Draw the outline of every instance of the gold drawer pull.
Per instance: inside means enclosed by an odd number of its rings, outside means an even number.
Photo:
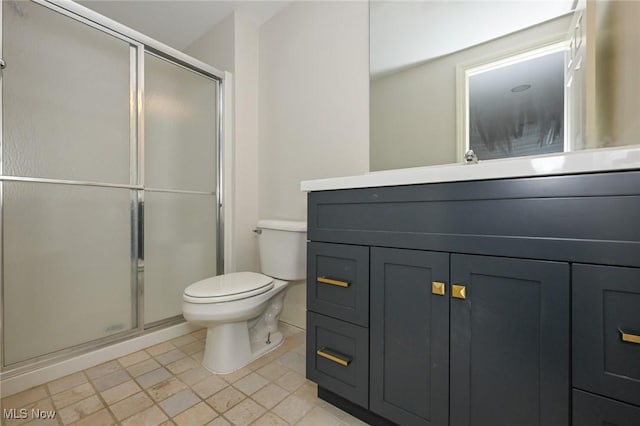
[[[446,292],[445,282],[432,281],[432,293],[436,295],[439,295],[444,296]]]
[[[456,285],[455,283],[452,287],[452,297],[459,299],[466,299],[466,287],[462,285]]]
[[[352,359],[344,359],[330,353],[326,352],[326,348],[321,348],[316,351],[317,355],[341,365],[346,367],[350,364],[351,360]]]
[[[341,287],[346,288],[350,286],[350,282],[338,280],[336,280],[324,277],[317,277],[317,282]]]
[[[640,344],[640,336],[623,332],[622,330],[619,330],[621,334],[622,341],[631,343]]]

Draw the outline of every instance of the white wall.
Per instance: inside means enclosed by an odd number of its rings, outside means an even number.
[[[424,63],[392,74],[377,78],[371,82],[371,170],[380,170],[453,163],[462,160],[456,159],[456,65],[481,60],[502,51],[512,50],[517,47],[530,45],[534,41],[565,34],[570,26],[571,16],[569,15],[514,34],[439,58]]]
[[[597,134],[596,147],[611,146],[622,146],[640,143],[640,120],[638,120],[640,82],[637,77],[640,60],[640,28],[637,24],[640,20],[640,2],[596,2],[597,26],[596,31],[597,41],[595,53],[596,57],[595,71],[596,79],[596,94]]]
[[[241,12],[236,12],[226,18],[187,48],[185,52],[219,69],[234,73],[233,86],[233,149],[232,160],[233,174],[232,178],[233,204],[230,210],[233,215],[233,227],[231,235],[224,236],[232,239],[232,262],[227,262],[227,272],[240,271],[258,271],[257,241],[253,231],[258,219],[257,170],[257,96],[258,26],[243,16]]]
[[[234,130],[235,134],[234,213],[233,251],[238,270],[258,270],[258,251],[253,230],[258,219],[270,218],[306,220],[306,194],[300,191],[300,180],[366,173],[369,165],[368,92],[368,5],[367,1],[341,2],[306,1],[293,3],[260,27],[237,11],[186,49],[187,53],[218,68],[234,72]],[[304,282],[292,283],[287,295],[281,319],[301,327],[305,326],[306,290]]]
[[[366,173],[369,165],[368,4],[364,1],[338,2],[305,1],[294,2],[262,26],[260,31],[259,74],[259,211],[262,218],[306,219],[306,194],[300,191],[300,180]],[[304,326],[306,304],[305,297],[306,288],[302,283],[292,284],[286,298],[282,319],[299,326]]]

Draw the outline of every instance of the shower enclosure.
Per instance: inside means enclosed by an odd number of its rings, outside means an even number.
[[[6,377],[113,342],[181,321],[182,290],[190,283],[222,272],[221,183],[221,109],[223,73],[69,1],[2,1],[1,86],[2,101],[0,158],[1,352],[2,375]]]

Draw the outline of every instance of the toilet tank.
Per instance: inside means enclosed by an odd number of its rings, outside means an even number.
[[[306,279],[306,222],[300,221],[270,220],[260,220],[257,225],[261,272],[266,275],[288,281]]]

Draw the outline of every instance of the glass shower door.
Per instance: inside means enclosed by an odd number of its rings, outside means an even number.
[[[132,259],[136,254],[132,231],[135,208],[135,157],[131,135],[132,95],[131,69],[134,46],[128,42],[37,4],[22,2],[2,2],[2,57],[7,64],[2,73],[2,160],[0,173],[2,188],[2,209],[3,365],[15,365],[64,349],[135,329],[137,325],[136,277]]]
[[[144,171],[144,236],[144,312],[145,326],[182,315],[182,295],[186,286],[201,279],[216,275],[216,232],[218,208],[216,196],[217,112],[218,82],[174,63],[150,54],[145,54],[145,98],[144,128],[145,136]]]

